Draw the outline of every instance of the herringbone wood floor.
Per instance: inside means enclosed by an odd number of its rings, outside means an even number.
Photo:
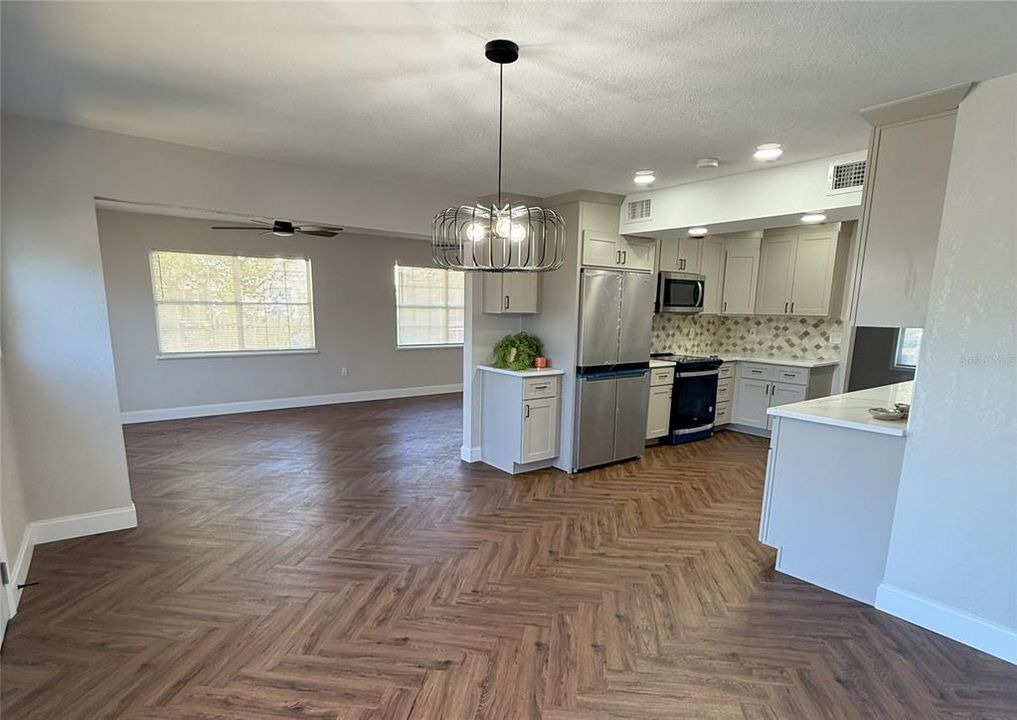
[[[763,441],[730,432],[686,447],[650,449],[644,459],[571,477],[551,471],[514,478],[458,461],[460,397],[446,396],[129,426],[126,431],[132,486],[142,525],[138,529],[38,547],[19,615],[11,625],[2,660],[2,706],[4,719],[35,718],[340,718],[399,718],[597,720],[612,718],[805,718],[1017,718],[1017,669],[869,608],[773,572],[773,553],[755,540],[766,448]]]

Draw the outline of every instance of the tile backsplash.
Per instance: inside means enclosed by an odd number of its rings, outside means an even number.
[[[840,336],[843,330],[843,321],[835,318],[813,318],[786,316],[723,316],[719,315],[659,313],[653,319],[652,348],[654,352],[671,352],[689,354],[725,353],[780,357],[792,359],[835,360],[840,356]]]

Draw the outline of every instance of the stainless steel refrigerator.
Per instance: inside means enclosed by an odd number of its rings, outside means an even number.
[[[649,387],[648,369],[656,278],[651,274],[584,269],[581,274],[580,303],[580,329],[578,353],[575,437],[572,467],[574,471],[625,459],[640,457],[644,450]]]

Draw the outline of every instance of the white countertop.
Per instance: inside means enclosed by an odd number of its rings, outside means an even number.
[[[552,368],[539,369],[535,368],[519,371],[515,370],[498,368],[486,365],[479,365],[478,370],[500,374],[526,378],[544,376],[563,375],[564,371],[560,369]]]
[[[649,362],[649,368],[676,367],[676,361],[671,361],[651,358]]]
[[[883,421],[872,418],[867,409],[874,407],[892,408],[896,402],[912,403],[913,380],[886,386],[825,397],[773,407],[767,411],[771,415],[902,437],[906,435],[907,421]]]
[[[764,356],[758,356],[738,354],[717,353],[715,354],[726,362],[751,362],[765,364],[771,364],[807,368],[814,368],[834,366],[839,364],[839,360],[820,360],[798,359]]]

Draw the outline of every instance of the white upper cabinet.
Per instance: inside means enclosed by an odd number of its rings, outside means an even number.
[[[724,277],[720,313],[730,315],[747,315],[755,313],[755,309],[760,251],[758,241],[737,241],[725,244]]]
[[[483,312],[499,314],[534,314],[539,312],[539,273],[525,272],[515,272],[511,273],[483,273]]]
[[[843,282],[837,282],[837,274],[844,275],[846,262],[838,264],[838,245],[840,238],[840,223],[808,228],[782,228],[765,233],[761,246],[760,266],[755,313],[769,315],[829,316],[835,307],[839,309],[839,303],[834,302],[835,291],[842,291]],[[846,252],[841,252],[839,257],[846,261]]]
[[[759,278],[755,312],[759,314],[774,315],[785,314],[789,312],[795,268],[795,260],[797,236],[792,235],[780,237],[765,237],[761,245]]]
[[[829,230],[801,231],[798,236],[794,267],[791,297],[790,313],[794,315],[815,316],[825,317],[830,315],[833,289],[839,285],[834,282],[838,249],[839,228],[833,228]]]
[[[656,241],[651,239],[621,236],[587,230],[583,232],[582,257],[582,266],[596,267],[643,272],[652,272],[654,268]]]
[[[704,238],[683,237],[679,239],[669,238],[661,241],[660,271],[665,271],[695,273],[701,273],[701,260]]]
[[[722,241],[714,239],[707,239],[702,241],[702,247],[700,261],[700,273],[705,276],[704,313],[716,314],[721,311],[721,300],[723,280],[724,247]]]
[[[861,258],[859,279],[856,289],[854,319],[857,325],[892,327],[923,327],[925,321],[953,141],[956,111],[873,128],[860,238]]]

